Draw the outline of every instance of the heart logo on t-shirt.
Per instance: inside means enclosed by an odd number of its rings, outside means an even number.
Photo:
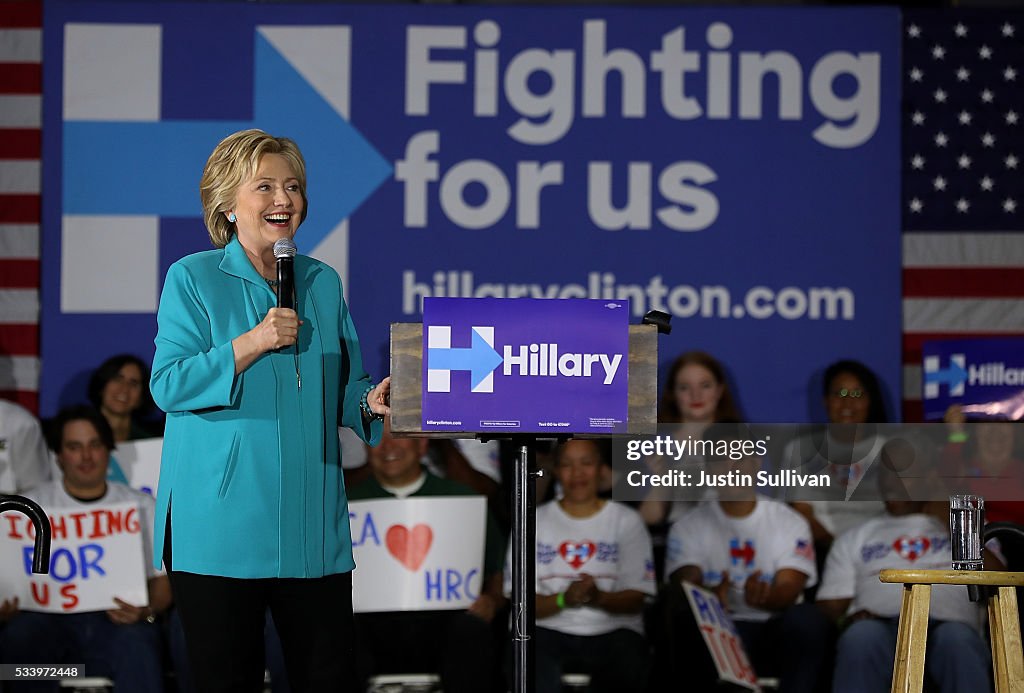
[[[898,554],[905,559],[911,561],[915,561],[926,553],[930,546],[930,542],[928,538],[923,536],[916,537],[902,536],[895,540],[893,547]]]
[[[596,551],[596,545],[590,541],[576,542],[566,541],[561,544],[558,550],[563,559],[574,569],[578,569],[595,555]]]
[[[411,530],[403,525],[397,524],[388,528],[385,537],[385,542],[388,552],[407,568],[412,571],[416,571],[422,564],[432,544],[433,533],[429,525],[421,524],[413,526]]]

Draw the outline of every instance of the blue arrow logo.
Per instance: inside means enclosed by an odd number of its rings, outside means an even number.
[[[472,388],[476,388],[495,368],[502,363],[503,359],[494,349],[477,331],[473,328],[471,347],[467,348],[429,348],[427,356],[429,369],[444,370],[471,371]]]
[[[967,381],[968,372],[956,362],[951,362],[948,368],[926,372],[924,375],[926,383],[944,383],[951,389]]]
[[[63,129],[63,210],[65,214],[141,214],[174,217],[202,217],[197,185],[205,162],[214,146],[230,132],[257,127],[277,136],[289,136],[298,143],[306,159],[310,212],[300,231],[305,248],[315,248],[341,221],[347,217],[391,175],[392,167],[360,133],[337,113],[258,31],[254,45],[253,116],[252,121],[186,121],[126,122],[65,121]]]

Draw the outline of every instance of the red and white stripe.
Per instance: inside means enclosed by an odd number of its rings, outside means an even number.
[[[0,150],[0,397],[17,401],[33,411],[38,411],[39,357],[40,216],[40,179],[42,99],[41,59],[42,35],[42,3],[33,2],[0,2],[0,140],[5,144]]]
[[[993,233],[966,232],[962,233],[905,233],[903,239],[903,420],[920,421],[922,416],[921,395],[921,350],[923,342],[938,339],[958,339],[1006,336],[1024,336],[1024,232]]]

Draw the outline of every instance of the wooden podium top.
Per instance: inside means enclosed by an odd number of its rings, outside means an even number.
[[[473,438],[482,434],[475,431],[439,431],[423,432],[422,427],[422,366],[423,332],[421,323],[391,323],[391,431],[397,435],[413,435],[436,438]],[[628,401],[627,433],[631,435],[654,433],[657,425],[657,327],[653,325],[629,325]],[[486,437],[495,438],[511,437],[515,433],[507,431],[496,431]],[[537,438],[554,437],[541,434],[534,434]],[[589,434],[588,437],[607,437]]]

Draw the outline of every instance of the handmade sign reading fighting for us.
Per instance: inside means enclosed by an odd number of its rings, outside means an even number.
[[[52,534],[49,574],[33,574],[31,570],[34,548],[35,529],[28,517],[10,511],[0,515],[0,592],[6,600],[17,596],[21,610],[60,613],[77,613],[115,608],[114,596],[134,605],[146,605],[148,600],[140,511],[134,503],[120,503],[84,508],[49,510]]]
[[[439,497],[354,501],[349,504],[354,556],[356,564],[353,580],[353,605],[356,612],[466,609],[479,597],[482,584],[482,565],[486,519],[486,500],[482,497],[466,497]]]

